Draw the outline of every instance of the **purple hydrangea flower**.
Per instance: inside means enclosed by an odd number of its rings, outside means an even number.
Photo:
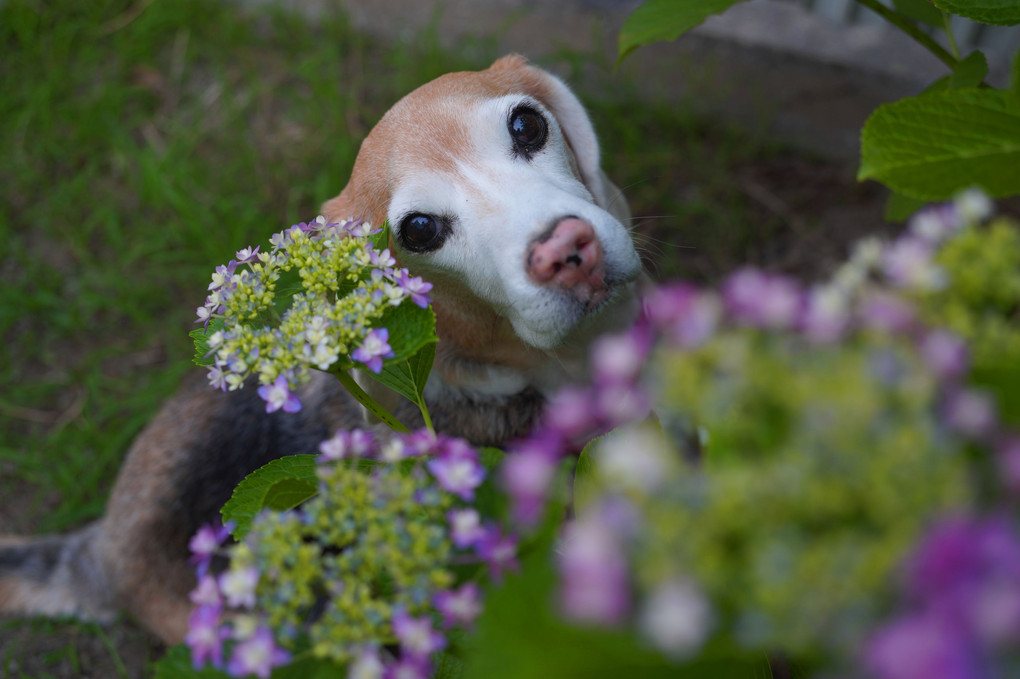
[[[591,358],[597,382],[609,382],[632,381],[638,377],[645,362],[651,346],[651,338],[648,332],[639,328],[616,335],[607,335],[600,338],[594,343],[591,352]]]
[[[202,526],[189,541],[189,549],[192,554],[190,562],[196,564],[199,579],[205,575],[213,556],[228,537],[233,525],[232,521],[225,524],[217,526],[207,524]]]
[[[246,263],[257,259],[260,246],[253,247],[255,248],[247,247],[234,253],[238,263]]]
[[[434,605],[443,617],[443,623],[446,627],[465,626],[472,624],[482,610],[480,591],[475,583],[469,582],[454,590],[446,590],[438,592],[434,597]]]
[[[419,457],[433,455],[448,447],[452,440],[443,436],[438,436],[427,429],[419,429],[400,437],[406,448],[405,455],[411,457]],[[466,442],[460,442],[467,446]]]
[[[377,374],[381,372],[384,358],[391,358],[396,356],[388,343],[388,330],[384,328],[378,328],[370,331],[365,337],[361,346],[350,354],[352,358],[365,364],[368,369]]]
[[[479,514],[475,509],[467,508],[465,509],[457,509],[449,511],[447,515],[451,540],[456,547],[464,549],[475,544],[487,534],[481,523]]]
[[[807,294],[805,304],[798,324],[800,329],[808,339],[816,342],[825,343],[839,341],[850,325],[851,318],[846,296],[835,288],[827,287],[815,287]]]
[[[512,502],[512,514],[515,521],[523,525],[533,525],[539,518],[556,471],[556,457],[543,448],[536,446],[528,446],[507,456],[501,467],[500,476],[500,484],[510,497]]]
[[[714,294],[701,292],[691,286],[684,284],[675,284],[660,287],[652,291],[644,300],[644,311],[646,316],[653,325],[663,330],[673,343],[681,347],[692,348],[701,344],[712,336],[718,326],[722,309],[718,299]]]
[[[228,388],[227,373],[223,370],[221,365],[213,365],[208,368],[207,378],[211,387],[226,392]]]
[[[894,286],[914,290],[934,290],[943,287],[946,281],[945,274],[933,261],[934,249],[929,242],[921,238],[908,236],[897,240],[883,252],[883,269],[888,279]]]
[[[676,660],[693,654],[705,640],[710,629],[712,615],[709,601],[693,581],[686,579],[673,579],[657,585],[646,597],[640,614],[639,625],[644,635],[666,654]]]
[[[561,579],[561,587],[559,597],[562,613],[570,619],[592,623],[611,625],[621,622],[629,607],[629,590],[627,580],[627,566],[620,542],[614,531],[595,515],[589,515],[573,522],[565,528],[557,557]]]
[[[206,573],[199,577],[198,585],[190,592],[189,599],[197,606],[206,606],[218,608],[222,606],[222,600],[216,578],[212,575]]]
[[[866,327],[884,332],[895,333],[905,332],[911,328],[915,319],[914,308],[906,301],[891,294],[883,293],[874,293],[865,298],[861,303],[858,312],[859,318]]]
[[[462,442],[458,444],[455,439],[442,451],[437,456],[426,463],[426,467],[436,479],[440,487],[466,501],[472,501],[474,497],[474,490],[481,484],[485,477],[485,470],[479,462],[476,451]]]
[[[405,291],[416,305],[422,308],[426,308],[430,304],[430,299],[427,294],[433,287],[431,283],[426,282],[420,277],[410,277],[408,271],[405,269],[400,272],[398,282],[399,287]]]
[[[881,679],[989,677],[989,657],[996,649],[1013,644],[1020,636],[1020,541],[1008,520],[1001,517],[982,519],[959,517],[943,520],[926,535],[908,562],[907,584],[914,610],[879,630],[867,646],[867,663]]]
[[[202,605],[195,608],[189,617],[188,626],[189,628],[184,640],[191,651],[193,665],[197,670],[208,663],[218,666],[222,663],[223,643],[226,636],[226,630],[221,627],[220,610],[218,606]]]
[[[597,427],[597,420],[593,398],[589,390],[576,387],[565,387],[557,392],[550,400],[545,409],[544,420],[546,431],[550,430],[560,437],[569,441],[574,441],[589,438],[589,434]]]
[[[241,677],[253,674],[261,679],[267,679],[271,674],[273,668],[287,663],[290,659],[290,654],[285,650],[277,646],[269,628],[261,626],[247,639],[237,644],[233,649],[227,669],[232,676]]]
[[[388,248],[381,251],[376,250],[371,244],[366,243],[365,248],[368,253],[369,260],[373,265],[382,269],[387,269],[395,266],[397,263],[395,259]]]
[[[791,327],[797,319],[803,302],[803,295],[793,280],[783,276],[767,275],[753,268],[743,268],[728,278],[723,287],[724,304],[736,322],[757,327],[782,329]]]
[[[955,234],[960,228],[960,220],[955,207],[951,204],[939,204],[925,207],[913,215],[908,222],[909,231],[911,235],[925,240],[935,245],[939,244]]]
[[[374,228],[369,224],[360,219],[358,220],[350,221],[344,225],[345,230],[353,236],[357,238],[367,237],[381,232],[382,228]]]
[[[1003,473],[1004,481],[1005,486],[1014,492],[1020,491],[1020,438],[1014,437],[1008,437],[997,444],[997,454],[999,466]]]
[[[383,679],[429,679],[432,669],[430,664],[426,658],[410,657],[404,657],[396,662],[385,667]]]
[[[393,632],[399,642],[401,650],[407,656],[418,658],[425,658],[431,654],[442,650],[446,645],[446,638],[437,631],[433,630],[431,619],[425,616],[414,618],[409,615],[403,610],[399,610],[393,614],[392,623]]]
[[[279,375],[273,384],[260,386],[257,391],[258,395],[266,402],[266,412],[271,413],[281,409],[285,412],[292,413],[300,411],[302,406],[297,396],[290,390],[288,382],[284,375]]]
[[[359,653],[349,667],[348,672],[347,679],[382,679],[384,670],[384,666],[380,658],[377,650],[370,648],[366,648]]]
[[[203,327],[207,329],[208,324],[211,319],[211,311],[209,307],[206,306],[196,307],[196,314],[197,318],[193,323],[203,323]]]
[[[962,389],[949,394],[944,405],[944,413],[946,420],[951,427],[962,434],[976,438],[982,438],[990,434],[997,424],[997,416],[994,401],[988,393],[972,389]]]
[[[320,443],[318,447],[322,461],[334,461],[346,458],[354,458],[367,457],[373,448],[374,438],[372,434],[359,429],[349,431],[337,430],[333,437]]]
[[[922,614],[899,620],[881,629],[869,643],[866,653],[866,662],[879,679],[974,679],[987,676],[980,664],[976,650],[968,637],[951,621],[938,616]]]
[[[256,591],[260,575],[257,567],[252,566],[247,568],[227,570],[219,576],[220,591],[229,606],[236,608],[253,608],[256,603]]]
[[[215,290],[227,284],[230,280],[236,269],[238,262],[232,260],[226,265],[218,265],[212,275],[212,279],[208,287],[209,291]]]
[[[926,335],[921,341],[919,349],[921,357],[931,370],[939,377],[943,379],[953,379],[961,377],[966,373],[969,366],[969,359],[966,345],[963,340],[956,335],[944,330],[934,330]]]
[[[959,592],[973,593],[973,584],[990,575],[1011,580],[1020,586],[1020,541],[1005,519],[997,518],[982,520],[966,518],[953,518],[936,525],[921,542],[910,561],[909,574],[910,591],[916,599],[929,601]]]
[[[597,412],[606,429],[610,429],[624,423],[636,421],[645,418],[651,410],[651,403],[648,395],[645,390],[636,384],[621,383],[608,386],[596,391],[596,404]]]
[[[490,575],[494,580],[499,581],[505,572],[518,569],[519,565],[517,561],[517,540],[511,535],[503,535],[497,526],[489,526],[485,528],[485,533],[475,546],[476,552],[487,564],[490,570]]]

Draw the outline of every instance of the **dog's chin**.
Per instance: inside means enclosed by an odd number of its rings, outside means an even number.
[[[584,298],[580,298],[568,292],[550,292],[535,305],[521,307],[544,310],[541,317],[518,314],[510,318],[514,331],[522,341],[532,347],[545,351],[556,351],[570,345],[589,343],[595,336],[625,329],[636,319],[638,310],[635,282],[630,281],[605,287]]]

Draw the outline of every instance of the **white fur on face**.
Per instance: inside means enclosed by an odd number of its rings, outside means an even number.
[[[591,224],[602,246],[607,282],[615,292],[598,311],[603,312],[621,297],[629,297],[629,283],[637,277],[641,266],[628,230],[599,205],[573,170],[571,153],[557,119],[537,101],[521,94],[495,98],[459,100],[445,104],[456,108],[471,138],[456,146],[466,150],[456,159],[452,170],[439,171],[410,163],[402,168],[386,215],[396,232],[405,215],[420,213],[444,216],[450,223],[450,234],[439,249],[429,253],[402,253],[401,260],[428,279],[430,275],[462,286],[508,319],[517,335],[527,344],[542,349],[553,349],[561,345],[570,333],[590,315],[583,302],[564,289],[540,285],[529,278],[526,266],[530,246],[564,217],[575,216]],[[543,147],[529,159],[515,154],[506,124],[512,111],[522,104],[542,113],[548,126],[548,137]]]

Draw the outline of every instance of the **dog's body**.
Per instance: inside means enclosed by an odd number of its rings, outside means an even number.
[[[480,72],[449,74],[419,88],[397,103],[364,140],[348,187],[322,207],[327,219],[360,218],[376,225],[389,220],[394,235],[391,246],[400,263],[430,281],[440,343],[425,395],[436,429],[479,445],[499,445],[529,432],[550,393],[564,384],[585,379],[587,346],[597,334],[626,325],[635,314],[633,284],[641,267],[626,227],[626,205],[601,172],[595,134],[580,103],[560,81],[513,55]],[[237,483],[249,472],[281,455],[311,452],[337,429],[366,426],[361,409],[334,379],[320,373],[301,391],[302,411],[269,415],[251,387],[223,394],[196,380],[169,402],[134,443],[115,485],[104,517],[73,535],[58,537],[0,539],[0,611],[19,614],[80,615],[102,620],[122,609],[168,642],[180,641],[185,632],[194,577],[188,562],[187,542],[200,525],[213,520]],[[416,422],[415,407],[376,390],[406,423]]]

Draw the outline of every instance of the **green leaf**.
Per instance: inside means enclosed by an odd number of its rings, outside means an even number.
[[[705,648],[695,662],[673,663],[641,641],[633,631],[569,624],[560,618],[555,611],[557,579],[553,566],[553,535],[549,540],[522,560],[521,573],[508,577],[503,586],[495,588],[488,594],[484,610],[476,625],[476,633],[465,640],[465,679],[531,679],[535,677],[555,677],[559,679],[617,679],[621,677],[707,679],[747,678],[762,675],[762,665],[769,676],[765,659],[759,654],[748,655],[727,649]]]
[[[1020,49],[1014,56],[1011,72],[1010,101],[1014,109],[1020,108]]]
[[[488,519],[504,519],[507,514],[507,497],[498,485],[499,465],[506,455],[502,450],[489,447],[479,448],[479,460],[486,471],[486,476],[483,482],[475,491],[474,507],[484,517]]]
[[[154,664],[154,679],[227,679],[231,676],[224,672],[207,666],[200,669],[193,669],[190,651],[184,643],[170,647],[166,654]],[[271,674],[271,679],[325,679],[346,676],[346,672],[336,663],[330,660],[317,658],[306,654],[288,664],[274,669]]]
[[[422,404],[424,397],[423,393],[435,356],[436,342],[432,341],[422,347],[415,355],[400,363],[393,363],[393,359],[386,361],[380,374],[376,374],[366,370],[368,375],[415,403]]]
[[[435,315],[431,308],[421,308],[414,304],[406,302],[396,307],[389,307],[375,326],[384,327],[388,330],[390,346],[395,355],[387,361],[395,363],[406,361],[416,355],[426,345],[437,341],[435,329]]]
[[[920,94],[926,94],[945,91],[949,88],[950,79],[952,74],[945,75],[937,79],[927,86]]]
[[[224,522],[232,521],[236,524],[232,533],[236,539],[241,540],[250,529],[257,513],[265,507],[280,511],[289,510],[317,494],[316,455],[304,454],[283,457],[272,461],[246,476],[234,490],[232,495],[221,511]]]
[[[655,42],[674,40],[682,34],[700,24],[710,15],[723,12],[741,0],[648,0],[632,12],[622,27],[618,43],[618,62],[623,60],[629,53],[641,46]]]
[[[976,366],[970,376],[971,384],[989,391],[994,396],[1000,419],[1005,423],[1013,427],[1020,426],[1020,366],[997,364],[993,366]]]
[[[191,331],[189,334],[193,341],[196,353],[193,359],[194,363],[199,366],[211,366],[214,362],[214,358],[210,355],[211,351],[207,341],[208,337],[217,331],[222,330],[225,325],[224,321],[219,318],[212,318],[206,328],[201,328]]]
[[[589,505],[593,498],[597,497],[601,491],[595,476],[596,466],[593,457],[596,448],[604,439],[606,434],[595,438],[588,442],[582,450],[578,457],[573,476],[573,492],[574,504],[577,509],[581,509]]]
[[[192,664],[191,653],[188,647],[182,643],[169,648],[166,654],[154,664],[154,679],[224,679],[230,676],[226,673],[210,667],[195,669]]]
[[[451,653],[443,652],[436,657],[435,669],[431,679],[462,679],[464,672],[464,664],[462,660]]]
[[[925,201],[912,198],[896,192],[892,191],[889,195],[886,202],[884,212],[884,219],[889,222],[901,222],[906,220],[927,203]]]
[[[893,4],[896,10],[907,17],[915,21],[941,28],[943,24],[941,12],[933,6],[929,0],[893,0]]]
[[[943,10],[983,23],[1008,26],[1020,23],[1020,0],[933,0],[935,6]]]
[[[980,51],[974,51],[958,63],[949,78],[948,89],[956,89],[977,88],[988,74],[988,66],[986,56]]]
[[[370,236],[369,239],[375,249],[381,251],[389,247],[391,232],[388,221],[384,221],[380,228],[379,232]]]
[[[996,198],[1020,193],[1020,111],[1010,107],[1007,92],[991,89],[962,89],[925,94],[880,106],[868,119],[862,132],[862,157],[857,179],[876,179],[896,191],[920,200],[946,200],[960,189],[977,185]]]

